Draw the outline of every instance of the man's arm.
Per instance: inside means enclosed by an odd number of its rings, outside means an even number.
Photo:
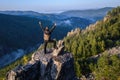
[[[41,22],[39,22],[40,28],[41,26],[42,31],[44,31],[44,29],[41,24]]]
[[[55,22],[53,26],[50,30],[51,33],[55,28],[56,26],[56,24]]]

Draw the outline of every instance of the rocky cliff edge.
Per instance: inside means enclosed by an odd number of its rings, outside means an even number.
[[[46,50],[49,52],[46,54],[44,54],[44,50],[36,51],[37,52],[33,53],[32,58],[26,65],[22,66],[20,65],[18,66],[14,69],[9,71],[6,76],[6,80],[76,80],[76,78],[74,70],[74,60],[72,54],[68,52],[64,51],[64,46],[63,41],[59,41],[57,45],[58,49],[50,49]]]

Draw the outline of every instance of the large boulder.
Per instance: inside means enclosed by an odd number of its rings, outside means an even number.
[[[12,70],[7,73],[6,79],[9,80],[77,80],[74,78],[76,78],[74,70],[74,61],[73,57],[71,53],[67,52],[64,51],[64,46],[63,41],[59,41],[57,47],[59,48],[57,49],[47,49],[47,54],[44,54],[44,50],[42,50],[35,52],[32,56],[32,57],[31,61],[27,62],[29,63],[23,66],[19,66]]]

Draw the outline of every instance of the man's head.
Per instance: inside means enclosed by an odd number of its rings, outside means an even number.
[[[49,28],[47,27],[45,27],[45,30],[49,30]]]

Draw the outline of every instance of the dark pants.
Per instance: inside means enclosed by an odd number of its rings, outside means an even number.
[[[47,40],[49,41],[44,41],[44,53],[46,53],[46,48],[48,43],[53,43],[55,45],[53,45],[55,49],[56,47],[56,41],[54,40]]]

